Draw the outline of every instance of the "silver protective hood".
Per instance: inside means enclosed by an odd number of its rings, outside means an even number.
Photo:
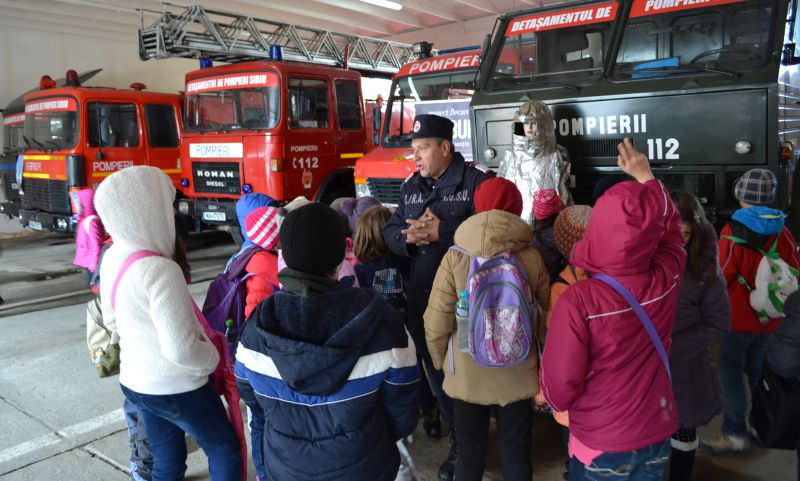
[[[530,100],[522,105],[515,114],[512,124],[512,150],[501,159],[497,174],[514,182],[522,193],[523,201],[523,209],[521,218],[532,225],[534,218],[533,207],[534,195],[537,191],[554,189],[565,206],[573,204],[568,188],[570,173],[569,157],[565,149],[556,143],[555,126],[550,108],[543,102],[536,100]],[[524,135],[523,124],[535,121],[537,131],[531,136]]]

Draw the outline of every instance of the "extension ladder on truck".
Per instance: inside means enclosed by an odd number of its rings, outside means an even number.
[[[141,60],[178,57],[191,58],[204,58],[224,62],[237,62],[273,58],[270,46],[281,46],[283,59],[353,69],[361,71],[388,74],[396,73],[402,66],[415,58],[411,45],[379,39],[278,22],[216,9],[209,9],[199,5],[188,6],[178,13],[167,12],[167,6],[179,7],[168,3],[163,3],[163,8],[157,20],[150,26],[144,26],[144,10],[140,8],[139,53]]]

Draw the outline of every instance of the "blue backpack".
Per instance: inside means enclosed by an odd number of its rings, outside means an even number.
[[[487,367],[505,367],[520,364],[527,358],[533,345],[538,311],[533,301],[526,270],[517,257],[509,252],[504,252],[483,261],[456,245],[451,248],[467,255],[471,258],[466,290],[469,296],[468,329],[468,352],[477,364]]]
[[[228,343],[229,351],[233,355],[240,335],[246,321],[244,313],[246,302],[246,280],[248,276],[245,269],[253,255],[261,249],[256,245],[247,249],[234,258],[228,269],[218,275],[209,286],[202,310],[212,329],[225,334]]]

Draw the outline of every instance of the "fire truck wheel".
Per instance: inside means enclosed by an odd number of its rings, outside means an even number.
[[[355,189],[354,178],[352,169],[345,169],[333,173],[324,181],[320,187],[315,200],[322,203],[329,204],[339,197],[355,197]]]

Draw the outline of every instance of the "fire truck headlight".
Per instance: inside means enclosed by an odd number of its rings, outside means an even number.
[[[484,159],[489,160],[493,159],[495,158],[497,153],[495,149],[491,147],[487,147],[489,148],[484,149],[483,154]]]
[[[366,182],[362,183],[356,183],[355,185],[356,197],[359,197],[372,196],[371,191],[368,184]]]
[[[58,218],[56,221],[56,225],[58,229],[65,230],[67,230],[68,226],[67,220],[63,218]]]
[[[178,212],[183,215],[188,215],[189,213],[189,203],[186,201],[179,201],[178,204]]]
[[[735,143],[735,151],[739,154],[746,154],[751,152],[752,150],[752,145],[749,141],[743,140],[741,140]]]

